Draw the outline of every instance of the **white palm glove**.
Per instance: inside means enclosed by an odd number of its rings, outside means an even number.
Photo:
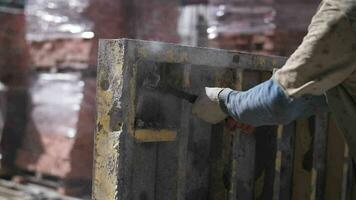
[[[224,120],[228,115],[224,113],[220,107],[219,102],[218,96],[219,94],[224,88],[219,88],[205,87],[205,92],[199,96],[193,105],[192,112],[194,115],[203,120],[212,124],[216,124]]]

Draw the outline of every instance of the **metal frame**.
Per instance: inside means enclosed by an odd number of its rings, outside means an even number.
[[[191,178],[186,174],[192,170],[186,167],[192,159],[189,155],[189,144],[191,139],[187,124],[191,119],[187,113],[190,109],[190,105],[182,102],[182,110],[180,131],[178,135],[167,130],[153,132],[149,131],[141,131],[139,135],[135,127],[135,110],[138,61],[146,61],[159,63],[178,64],[185,67],[183,75],[183,86],[189,88],[190,82],[186,80],[193,69],[198,67],[209,68],[230,69],[237,73],[237,82],[229,81],[237,89],[247,89],[261,82],[260,72],[271,72],[276,68],[281,68],[287,59],[283,57],[258,55],[240,52],[215,49],[191,47],[164,43],[125,39],[117,40],[100,40],[99,51],[97,90],[97,128],[95,138],[95,152],[93,190],[93,199],[103,200],[134,199],[167,199],[167,197],[180,200],[193,198],[188,196]],[[203,168],[211,173],[203,178],[196,176],[197,182],[216,181],[216,183],[207,183],[210,187],[223,188],[223,183],[213,173],[222,173],[223,169],[222,163],[230,159],[230,190],[225,195],[223,189],[215,189],[204,187],[205,190],[211,190],[209,199],[252,199],[256,198],[291,199],[292,191],[292,181],[293,161],[296,127],[293,122],[291,125],[258,130],[256,136],[236,133],[232,139],[226,136],[219,139],[219,135],[211,135],[211,149],[215,144],[215,150],[210,151],[209,169]],[[309,199],[323,199],[325,174],[327,118],[323,115],[317,117],[316,124],[313,169],[312,192]],[[263,148],[269,148],[274,145],[275,149],[269,154],[275,154],[275,160],[272,167],[263,168],[263,175],[256,175],[255,166],[265,154],[256,150],[256,144],[263,136],[265,132],[278,133],[273,136],[272,143]],[[173,186],[168,183],[162,188],[150,183],[158,179],[162,182],[166,178],[176,180]],[[200,132],[215,130],[227,132],[218,126],[212,127],[198,123]],[[215,84],[220,85],[224,78],[220,76]],[[171,171],[177,171],[177,177],[172,177]],[[196,133],[197,137],[204,140],[204,135]],[[223,146],[232,141],[232,147]],[[245,74],[244,70],[253,71]],[[346,182],[344,187],[351,187]],[[214,142],[214,136],[219,140]],[[267,180],[266,176],[274,178]],[[161,165],[168,165],[163,169]],[[198,198],[206,198],[198,195]]]

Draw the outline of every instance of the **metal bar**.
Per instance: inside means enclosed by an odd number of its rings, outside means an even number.
[[[174,44],[136,40],[125,39],[121,39],[118,41],[127,41],[128,45],[128,56],[132,59],[136,59],[131,56],[136,55],[138,59],[148,60],[156,62],[175,63],[209,67],[228,68],[233,68],[254,70],[271,71],[276,68],[281,68],[284,64],[286,60],[286,57],[260,55],[233,51],[209,48],[191,47]]]
[[[215,128],[192,117],[190,113],[190,106],[186,102],[182,108],[172,96],[168,102],[162,100],[159,105],[165,105],[174,102],[175,108],[182,115],[169,120],[178,124],[177,129],[171,129],[167,132],[147,130],[136,130],[137,104],[139,98],[146,98],[143,93],[138,94],[142,83],[141,70],[150,70],[150,63],[164,63],[163,68],[169,68],[179,63],[179,67],[185,67],[189,72],[184,69],[183,81],[188,90],[196,94],[200,93],[204,86],[208,85],[215,86],[217,82],[215,75],[221,68],[239,70],[247,69],[271,71],[275,68],[280,68],[284,63],[286,58],[270,56],[264,56],[224,50],[190,47],[163,43],[124,39],[118,40],[101,40],[99,48],[99,60],[97,86],[97,123],[95,139],[95,150],[93,199],[160,199],[170,196],[174,199],[185,199],[189,197],[200,199],[206,199],[209,190],[207,182],[210,176],[209,171],[210,147],[211,143],[210,134],[213,130],[215,135],[223,129]],[[233,142],[230,199],[252,199],[254,194],[255,135],[236,134]],[[243,80],[243,90],[253,86],[259,82],[258,77],[251,76],[252,80]],[[155,144],[156,140],[174,142],[170,143]],[[137,143],[143,140],[147,140],[154,143]],[[139,136],[147,139],[139,140]],[[176,180],[174,173],[178,173]],[[221,82],[226,81],[221,77]],[[195,71],[193,77],[191,71]]]
[[[236,191],[232,194],[235,196],[231,196],[231,200],[235,200],[242,199],[250,200],[254,199],[254,179],[255,147],[255,138],[253,134],[248,135],[240,132],[236,133],[234,142],[233,161],[235,164],[232,173],[236,173],[236,181],[234,185],[236,187]]]
[[[327,138],[328,126],[328,113],[316,114],[315,125],[314,142],[313,157],[312,182],[311,184],[312,188],[311,196],[311,200],[324,200],[325,180],[326,157]]]
[[[278,126],[277,135],[277,149],[276,162],[275,166],[276,170],[274,181],[274,187],[273,200],[287,200],[291,199],[292,181],[293,166],[294,148],[295,134],[296,128],[296,124],[297,123],[293,122],[289,124],[284,126]]]
[[[254,134],[245,134],[239,131],[236,131],[233,141],[232,160],[232,188],[230,192],[230,200],[244,199],[248,200],[252,200],[254,197],[254,186],[255,164],[255,157],[256,153],[255,151],[256,139]],[[250,88],[253,84],[257,84],[260,78],[255,76],[256,74],[244,71],[239,71],[238,73],[240,84],[238,85],[242,88],[236,88],[241,90]]]
[[[187,162],[188,149],[189,131],[189,124],[191,116],[190,112],[191,108],[191,103],[184,101],[182,102],[181,119],[181,123],[178,141],[178,164],[177,187],[177,200],[185,200],[186,198],[187,177],[187,168],[186,170]],[[183,88],[189,88],[190,86],[190,75],[191,67],[190,65],[186,65],[183,72]]]
[[[135,92],[133,88],[129,87],[130,81],[135,80],[134,75],[134,67],[127,69],[128,61],[124,59],[127,45],[125,41],[118,40],[114,41],[106,40],[99,43],[98,73],[97,84],[97,111],[96,128],[94,152],[94,166],[93,189],[93,199],[127,199],[129,191],[124,187],[120,188],[120,194],[117,189],[121,186],[130,184],[130,180],[127,176],[125,166],[119,163],[125,163],[126,166],[130,166],[130,159],[132,159],[132,148],[129,148],[133,141],[127,136],[133,133],[133,127],[131,127],[134,115],[133,106],[129,103],[134,101],[132,98]],[[126,113],[124,118],[117,118],[114,116],[120,116],[120,113]],[[130,84],[134,86],[134,81]],[[127,75],[127,78],[122,78]]]
[[[354,171],[354,166],[353,166],[354,164],[351,157],[348,157],[348,168],[347,179],[346,196],[346,200],[352,200],[353,196],[353,188],[355,172]]]
[[[341,196],[341,200],[351,200],[352,198],[352,190],[354,179],[354,168],[353,164],[352,159],[350,156],[349,148],[348,148],[347,144],[345,144],[344,153],[344,159],[342,175],[342,181]]]
[[[188,139],[187,148],[188,154],[186,155],[187,161],[185,166],[187,174],[186,175],[186,188],[185,199],[208,199],[209,191],[209,184],[208,184],[210,176],[209,169],[210,171],[210,151],[212,126],[210,124],[203,121],[197,118],[191,114],[191,110],[186,110],[189,114],[189,123],[186,125],[189,127],[188,132]],[[188,91],[193,94],[201,94],[204,90],[205,86],[215,84],[214,80],[214,69],[202,69],[195,66],[191,66],[190,73],[189,81],[190,85]]]

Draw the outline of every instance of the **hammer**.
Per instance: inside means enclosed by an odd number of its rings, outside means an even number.
[[[198,95],[192,94],[176,88],[171,86],[172,85],[164,84],[166,85],[159,84],[160,82],[160,77],[158,74],[154,73],[150,73],[148,77],[147,77],[142,85],[148,89],[152,89],[160,92],[161,93],[168,94],[187,101],[193,104],[194,104],[198,97]],[[233,118],[228,116],[225,120],[225,126],[228,130],[233,131],[237,129],[241,129],[243,131],[247,133],[252,133],[254,129],[254,127],[250,125],[240,123]]]

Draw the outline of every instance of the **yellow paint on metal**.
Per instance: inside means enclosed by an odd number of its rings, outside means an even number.
[[[278,151],[276,156],[275,165],[275,170],[278,172],[280,172],[281,167],[282,153],[281,151]]]
[[[259,65],[261,66],[265,66],[266,64],[266,59],[264,58],[260,58],[259,61]]]
[[[343,174],[344,162],[348,163],[346,151],[345,146],[345,142],[342,134],[339,130],[332,114],[331,113],[330,117],[328,129],[328,133],[327,138],[328,138],[327,149],[327,156],[326,160],[327,160],[325,171],[325,192],[324,196],[325,200],[346,199],[346,193],[344,192],[343,185],[347,185],[348,179],[348,173]]]
[[[172,62],[173,63],[175,59],[175,54],[173,50],[171,49],[169,49],[166,54],[168,61],[168,62]]]
[[[347,195],[348,179],[349,164],[348,160],[350,155],[349,152],[349,148],[347,144],[344,144],[344,159],[342,170],[342,178],[343,176],[342,186],[341,199],[347,199]]]
[[[136,130],[135,131],[135,139],[141,142],[152,142],[171,141],[175,141],[177,136],[177,132],[174,130],[164,129],[160,130],[148,129],[138,129]]]
[[[281,150],[278,150],[277,153],[275,163],[275,170],[278,172],[280,172],[282,159],[282,154]],[[284,126],[283,125],[279,125],[277,129],[277,142],[282,139],[283,130]]]
[[[112,90],[110,84],[114,81],[120,86],[114,89],[120,89],[122,86],[122,77],[123,59],[123,50],[122,45],[119,45],[117,41],[104,41],[99,44],[104,48],[100,48],[101,51],[99,55],[99,68],[97,90],[97,121],[96,119],[97,127],[95,137],[95,147],[94,145],[95,153],[94,165],[93,186],[93,199],[100,200],[104,199],[107,200],[113,200],[117,199],[118,185],[117,181],[118,163],[119,154],[118,153],[118,142],[121,131],[115,131],[111,130],[110,121],[110,111],[113,106],[115,91]],[[108,88],[102,88],[100,82],[105,80],[109,86]],[[108,73],[114,73],[109,76]]]
[[[180,62],[183,63],[187,62],[188,60],[188,53],[186,52],[184,52],[180,54]]]
[[[147,53],[145,48],[141,47],[140,47],[137,49],[138,55],[140,58],[146,58],[147,57]]]
[[[190,75],[191,71],[191,66],[187,66],[184,68],[183,75],[183,84],[184,88],[188,88],[191,84],[191,79]]]
[[[293,166],[293,177],[292,182],[293,180],[292,200],[310,199],[311,193],[310,195],[311,189],[310,191],[311,185],[311,172],[303,167],[304,156],[308,152],[311,145],[312,140],[309,128],[309,123],[307,119],[302,119],[297,121],[296,131],[295,138],[295,146]]]
[[[265,180],[265,170],[263,170],[262,174],[259,176],[255,182],[254,190],[255,198],[256,199],[260,199],[263,193],[264,184]]]
[[[314,167],[312,170],[311,183],[311,187],[310,200],[315,200],[316,196],[316,184],[318,173]]]
[[[275,67],[276,67],[277,63],[277,60],[276,59],[272,59],[272,66]]]
[[[229,195],[230,199],[234,199],[236,194],[235,193],[237,174],[237,168],[238,162],[237,164],[237,159],[233,158],[232,161],[231,173],[230,188],[233,188],[229,190]],[[238,137],[238,133],[237,135],[236,133],[234,137]]]

